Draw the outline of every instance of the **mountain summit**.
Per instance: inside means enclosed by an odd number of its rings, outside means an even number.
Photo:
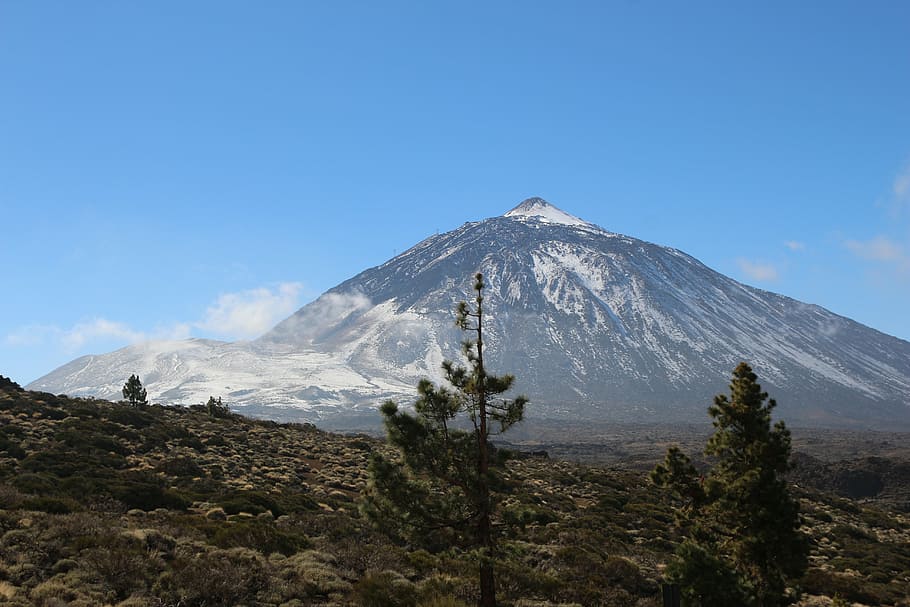
[[[910,344],[815,306],[744,285],[716,272],[682,252],[607,231],[571,215],[538,198],[530,198],[507,213],[428,238],[407,251],[334,287],[253,342],[224,343],[201,340],[132,346],[103,356],[80,358],[29,385],[33,389],[118,398],[124,380],[138,372],[152,399],[194,404],[217,394],[233,406],[292,407],[294,415],[331,425],[340,417],[361,413],[372,416],[384,398],[412,401],[419,378],[440,379],[441,361],[459,357],[460,332],[454,327],[453,307],[469,295],[473,273],[483,271],[487,286],[486,357],[492,371],[516,374],[516,390],[531,397],[529,416],[622,421],[702,420],[713,395],[724,391],[731,370],[743,359],[753,366],[764,387],[779,402],[778,415],[792,422],[825,426],[910,427]]]
[[[542,198],[534,197],[525,200],[511,210],[504,214],[505,217],[522,218],[531,218],[552,223],[567,225],[582,225],[594,227],[594,226],[578,218],[559,209]]]

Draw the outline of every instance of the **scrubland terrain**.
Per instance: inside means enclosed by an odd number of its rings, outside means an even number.
[[[371,452],[387,449],[382,441],[368,436],[330,434],[306,424],[281,424],[235,416],[213,417],[201,408],[142,406],[24,391],[9,381],[0,386],[0,602],[13,606],[102,605],[139,606],[298,605],[469,605],[476,600],[477,574],[472,555],[444,550],[434,554],[397,542],[362,518],[357,505],[368,482],[367,465]],[[501,490],[501,555],[496,571],[500,602],[507,606],[585,605],[658,606],[661,571],[679,537],[670,503],[647,480],[648,454],[663,447],[660,432],[615,445],[624,456],[586,464],[556,457],[594,461],[595,440],[575,451],[522,435],[508,448],[507,475]],[[835,596],[861,605],[910,605],[910,517],[907,505],[907,461],[897,435],[873,439],[895,445],[872,458],[860,447],[842,446],[847,462],[807,449],[814,437],[793,432],[799,467],[792,479],[813,544],[810,569],[802,581],[803,605],[829,605]],[[693,455],[704,444],[689,436]],[[545,446],[549,454],[529,454]]]

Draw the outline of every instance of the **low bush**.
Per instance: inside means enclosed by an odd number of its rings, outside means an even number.
[[[77,511],[81,509],[79,504],[73,500],[64,498],[48,497],[35,497],[24,500],[19,507],[24,510],[38,511],[53,514],[66,514]]]
[[[859,602],[869,604],[880,604],[878,597],[867,590],[862,579],[855,576],[834,573],[815,568],[808,570],[802,580],[802,589],[808,593],[829,596],[837,595],[852,602]]]
[[[210,543],[222,548],[245,547],[258,551],[265,555],[273,553],[279,553],[288,556],[308,547],[311,543],[306,536],[298,532],[280,530],[271,522],[255,519],[220,526],[215,532]]]
[[[114,498],[124,503],[127,508],[134,508],[149,511],[158,508],[165,508],[177,510],[184,510],[191,504],[192,500],[171,490],[164,488],[161,480],[151,472],[131,471],[121,475],[115,480],[109,483],[106,488]]]
[[[53,492],[56,486],[56,481],[50,476],[46,474],[41,474],[25,472],[17,475],[10,479],[9,482],[14,488],[26,494],[43,495],[48,494]]]
[[[19,441],[4,434],[0,434],[0,453],[5,453],[6,456],[19,460],[24,459],[28,453],[20,446]]]
[[[109,600],[123,600],[136,591],[146,591],[153,580],[157,578],[159,572],[164,566],[163,562],[156,558],[146,550],[144,543],[135,538],[120,536],[109,536],[100,547],[83,551],[80,555],[80,567],[90,579],[96,580],[107,592]]]
[[[241,548],[227,550],[197,551],[183,555],[174,561],[172,568],[159,577],[153,588],[153,593],[166,604],[177,605],[184,607],[227,607],[255,603],[258,594],[269,587],[269,573],[265,562],[257,552]]]
[[[205,472],[194,459],[184,456],[178,456],[165,459],[156,466],[156,470],[163,473],[171,476],[192,478],[205,476]]]

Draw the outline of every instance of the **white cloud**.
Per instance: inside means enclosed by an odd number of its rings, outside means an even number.
[[[61,340],[65,348],[69,350],[78,350],[88,342],[103,339],[113,339],[131,343],[136,343],[145,339],[145,335],[141,332],[133,330],[126,324],[101,318],[97,318],[90,321],[76,324],[70,329],[62,333]]]
[[[889,201],[885,204],[889,220],[888,230],[891,232],[891,236],[879,235],[867,240],[849,239],[843,241],[843,246],[856,257],[878,266],[873,270],[879,279],[886,278],[903,282],[910,278],[910,242],[899,235],[907,228],[904,223],[905,213],[910,210],[910,163],[907,163],[895,176],[892,186],[892,195]]]
[[[67,354],[83,353],[91,346],[106,349],[148,341],[188,339],[195,329],[201,329],[225,338],[248,338],[257,336],[271,328],[279,321],[293,313],[299,306],[302,285],[298,283],[283,283],[273,289],[261,288],[220,295],[214,304],[208,307],[201,320],[194,322],[182,322],[159,326],[149,330],[139,330],[125,323],[100,317],[80,321],[68,328],[47,324],[25,325],[1,337],[3,345],[18,348],[55,348]]]
[[[160,328],[155,331],[153,335],[153,339],[176,340],[188,339],[191,335],[191,325],[188,323],[177,323],[164,328]]]
[[[298,283],[282,283],[274,291],[267,288],[260,288],[233,293],[220,294],[215,304],[207,309],[203,319],[193,326],[223,336],[235,338],[252,338],[264,333],[282,319],[288,316],[298,308],[302,285]]]
[[[317,339],[322,335],[330,331],[353,313],[372,307],[371,300],[360,291],[344,293],[333,292],[324,294],[308,306],[304,314],[290,317],[287,323],[282,323],[279,330],[293,335],[296,340],[304,341]]]
[[[870,240],[865,241],[847,240],[844,245],[859,258],[888,265],[894,268],[902,279],[910,275],[910,255],[904,249],[902,245],[884,236],[878,236]]]
[[[805,243],[797,241],[791,240],[784,243],[787,248],[793,251],[797,251],[804,250],[806,247]]]
[[[762,262],[754,262],[744,259],[738,259],[737,262],[741,271],[748,277],[753,280],[762,282],[771,281],[776,281],[779,277],[779,272],[773,265]]]
[[[80,322],[67,329],[52,325],[28,325],[6,335],[4,340],[7,345],[25,347],[42,346],[46,344],[55,344],[67,352],[76,352],[88,344],[101,341],[112,340],[130,344],[153,339],[182,339],[189,336],[189,325],[181,323],[166,327],[161,327],[150,333],[134,330],[127,324],[103,318],[96,318]]]
[[[904,254],[903,249],[900,245],[883,236],[878,236],[868,241],[847,240],[845,244],[849,250],[859,257],[869,260],[887,262],[904,262],[908,261],[908,257]]]

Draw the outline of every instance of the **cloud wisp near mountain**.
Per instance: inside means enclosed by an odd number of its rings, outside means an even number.
[[[910,344],[815,306],[741,284],[714,271],[683,252],[607,231],[569,214],[538,198],[531,198],[505,214],[429,237],[405,252],[334,287],[254,341],[232,343],[198,340],[136,344],[112,353],[78,358],[30,384],[31,389],[119,398],[124,378],[139,372],[152,400],[189,404],[202,402],[211,394],[264,416],[289,407],[292,415],[331,426],[357,416],[371,417],[384,398],[411,400],[420,377],[440,378],[441,361],[458,357],[461,337],[453,322],[454,305],[469,294],[472,274],[483,271],[487,282],[487,352],[491,370],[516,374],[518,390],[531,398],[530,417],[628,421],[702,421],[713,394],[725,391],[730,372],[741,359],[751,363],[764,387],[779,403],[778,414],[790,422],[825,426],[910,427]]]

